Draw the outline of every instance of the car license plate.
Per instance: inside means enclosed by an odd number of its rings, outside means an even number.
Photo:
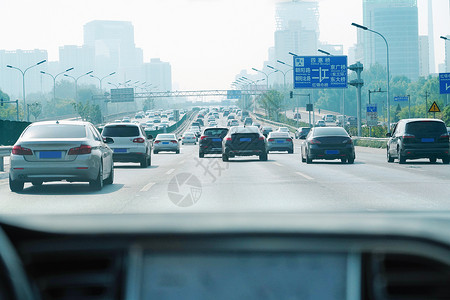
[[[277,140],[277,143],[284,143],[284,141],[282,140]]]
[[[219,138],[213,138],[212,141],[215,142],[220,142],[223,141]]]
[[[423,138],[422,137],[421,142],[426,143],[434,142],[435,141],[434,138]]]
[[[334,155],[339,154],[339,150],[327,150],[326,149],[325,154],[330,155]]]
[[[123,148],[115,148],[114,151],[114,153],[126,153],[127,151],[127,149]]]
[[[170,143],[168,142],[162,142],[162,144],[166,145]]]
[[[60,151],[41,151],[39,154],[39,158],[43,159],[50,158],[54,159],[61,158],[62,156],[62,152]]]
[[[243,142],[251,142],[251,138],[240,138],[240,141]]]

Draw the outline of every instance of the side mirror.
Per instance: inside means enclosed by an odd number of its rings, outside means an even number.
[[[306,136],[302,136],[299,138],[305,140],[306,138]]]
[[[388,132],[387,134],[386,132],[386,137],[391,137],[392,136],[390,132]]]
[[[179,138],[178,137],[178,141],[181,141],[183,139]]]
[[[114,140],[112,138],[108,137],[104,137],[103,139],[104,143],[109,144],[113,144],[114,142]]]

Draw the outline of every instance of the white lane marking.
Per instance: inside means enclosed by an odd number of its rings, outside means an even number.
[[[185,163],[185,160],[183,160],[179,162],[180,165]]]
[[[167,171],[166,174],[169,175],[175,171],[175,169],[171,169]]]
[[[156,184],[153,182],[151,182],[149,183],[143,187],[140,191],[142,192],[146,192],[154,185]]]
[[[283,165],[277,162],[271,162],[274,164],[278,166],[283,166]]]
[[[315,179],[307,175],[300,172],[297,172],[295,173],[309,180],[313,180]]]

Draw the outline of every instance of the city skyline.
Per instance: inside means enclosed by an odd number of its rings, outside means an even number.
[[[156,57],[171,63],[174,85],[181,89],[226,88],[240,70],[259,66],[268,59],[267,49],[274,46],[275,18],[275,4],[280,1],[268,0],[230,1],[218,0],[213,3],[200,0],[181,0],[168,2],[156,1],[140,2],[149,10],[137,9],[136,3],[130,3],[125,7],[117,1],[107,1],[99,0],[94,3],[85,1],[60,3],[54,0],[45,0],[38,3],[29,0],[7,1],[10,13],[0,21],[0,26],[10,28],[2,39],[1,48],[7,50],[24,49],[47,49],[49,61],[58,60],[58,48],[65,45],[83,45],[83,25],[93,20],[111,20],[130,21],[135,27],[135,46],[143,49],[144,62]],[[319,22],[320,34],[319,41],[331,44],[344,44],[344,55],[356,41],[357,31],[350,26],[351,22],[362,22],[362,0],[349,0],[344,3],[330,0],[320,0],[319,5]],[[434,20],[436,66],[444,62],[444,44],[437,36],[449,34],[450,28],[448,1],[434,1]],[[427,35],[427,1],[418,0],[419,12],[419,35]],[[65,12],[72,11],[71,15],[63,14],[52,14],[50,10],[44,12],[42,2],[54,7],[56,11]],[[27,20],[28,26],[20,26],[19,15]],[[88,2],[91,8],[78,14]],[[20,9],[25,5],[30,8],[26,11]],[[0,66],[0,71],[5,72],[4,66]]]

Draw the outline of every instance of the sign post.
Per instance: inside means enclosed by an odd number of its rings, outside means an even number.
[[[450,94],[450,73],[439,73],[440,90],[440,94],[446,94],[446,101],[445,106],[449,105],[448,104],[448,94]]]
[[[441,112],[440,109],[435,101],[434,101],[428,111],[429,112],[433,112],[433,118],[435,118],[435,113],[437,112]]]
[[[405,95],[407,96],[398,96],[394,97],[394,101],[397,102],[404,102],[408,101],[408,110],[409,118],[411,118],[410,101],[410,95]]]
[[[371,127],[376,126],[378,125],[378,121],[377,104],[367,104],[366,113],[367,126],[369,127],[369,138],[371,135]]]

